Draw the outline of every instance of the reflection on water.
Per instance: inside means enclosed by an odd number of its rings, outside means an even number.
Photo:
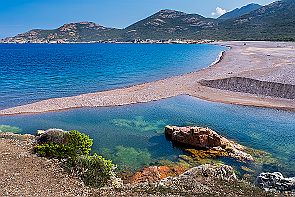
[[[133,163],[137,160],[138,155],[144,155],[144,161],[139,161],[140,165],[145,165],[148,161],[163,160],[167,159],[174,160],[183,153],[180,149],[172,147],[171,143],[165,139],[164,132],[164,126],[168,124],[181,126],[188,125],[207,126],[215,130],[220,134],[225,136],[251,148],[267,151],[272,154],[269,159],[268,164],[264,165],[262,170],[269,169],[275,170],[280,170],[291,176],[295,176],[295,160],[294,156],[295,144],[295,113],[270,109],[246,107],[209,102],[186,96],[177,97],[149,103],[107,108],[79,109],[74,110],[36,115],[17,116],[9,117],[0,117],[0,125],[11,125],[22,128],[22,133],[34,133],[37,129],[60,128],[67,130],[74,129],[87,133],[94,139],[94,150],[98,151],[107,148],[109,152],[117,156],[117,163],[121,161],[124,165],[128,165],[127,160],[123,161],[125,156],[130,154],[130,162],[135,166],[138,165]],[[276,158],[276,162],[270,162],[273,156]]]

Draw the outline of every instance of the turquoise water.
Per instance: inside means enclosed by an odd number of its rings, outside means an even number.
[[[50,98],[78,95],[82,93],[86,93],[132,85],[164,78],[189,72],[203,68],[213,63],[224,48],[224,47],[209,45],[181,45],[135,44],[68,44],[64,45],[60,44],[56,45],[44,44],[0,44],[0,109],[19,105]]]
[[[295,113],[270,109],[238,106],[209,102],[186,96],[177,97],[149,103],[117,107],[76,109],[67,111],[34,115],[27,115],[0,117],[0,130],[5,131],[9,130],[17,132],[34,134],[39,129],[60,128],[66,130],[75,129],[89,134],[94,140],[93,149],[98,152],[111,158],[117,163],[127,168],[139,168],[145,165],[153,164],[160,160],[169,160],[176,161],[179,155],[183,154],[182,150],[171,145],[164,135],[164,126],[168,124],[183,126],[189,125],[208,126],[225,136],[249,147],[266,151],[270,153],[281,162],[273,164],[264,164],[259,171],[281,171],[290,176],[295,176]],[[161,45],[97,44],[89,45],[85,44],[71,45],[12,45],[0,45],[0,109],[54,97],[68,96],[126,86],[154,80],[185,73],[206,67],[212,63],[225,48],[211,45]]]
[[[207,126],[217,131],[221,134],[240,143],[249,147],[270,152],[283,163],[287,165],[283,167],[279,164],[270,166],[264,166],[265,169],[274,171],[279,170],[291,176],[295,176],[295,159],[294,155],[295,145],[295,113],[284,111],[251,107],[247,107],[216,103],[205,101],[186,96],[177,97],[149,103],[117,107],[105,108],[78,109],[60,112],[35,115],[26,115],[10,117],[0,117],[0,123],[3,124],[13,125],[22,128],[22,133],[30,133],[34,134],[37,129],[60,128],[67,130],[75,129],[88,133],[94,140],[94,149],[101,152],[105,148],[109,148],[112,154],[116,154],[116,146],[131,147],[144,153],[150,163],[156,160],[165,159],[175,160],[179,154],[183,154],[180,149],[172,147],[171,143],[165,139],[163,127],[168,124],[179,125],[192,125]],[[126,154],[131,154],[129,149]]]

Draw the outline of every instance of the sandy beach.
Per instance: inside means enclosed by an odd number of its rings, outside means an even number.
[[[194,72],[134,86],[123,88],[62,98],[55,98],[41,101],[34,103],[6,109],[0,111],[0,116],[6,115],[27,114],[40,113],[86,107],[95,107],[118,106],[139,103],[144,103],[181,95],[187,95],[211,101],[218,102],[251,106],[266,107],[290,110],[295,111],[295,99],[286,98],[285,94],[293,94],[292,89],[295,84],[295,43],[271,42],[218,42],[213,44],[228,46],[231,50],[225,51],[219,61],[207,68]],[[204,80],[209,81],[237,77],[244,79],[252,79],[265,84],[265,88],[271,89],[272,93],[276,91],[281,91],[283,95],[276,97],[265,94],[265,90],[257,90],[255,94],[243,90],[243,89],[234,91],[229,87],[230,91],[226,89],[228,84],[224,84],[223,88],[214,88],[200,84]]]

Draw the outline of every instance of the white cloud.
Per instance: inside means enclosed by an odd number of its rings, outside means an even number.
[[[219,7],[217,7],[215,11],[216,12],[212,12],[212,16],[217,16],[218,17],[226,13],[227,11],[226,10]]]

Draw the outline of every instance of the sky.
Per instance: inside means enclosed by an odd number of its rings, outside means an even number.
[[[211,17],[215,18],[222,14],[235,8],[243,6],[250,3],[257,3],[263,5],[273,2],[275,0],[0,0],[0,38],[11,36],[28,31],[32,29],[54,29],[66,23],[86,21],[90,21],[109,27],[123,28],[163,9],[172,9],[189,13],[193,13],[200,14],[206,17]]]

